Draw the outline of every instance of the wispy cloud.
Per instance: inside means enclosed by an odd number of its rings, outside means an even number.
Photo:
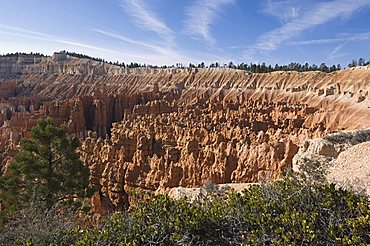
[[[21,43],[13,42],[0,41],[0,53],[4,50],[16,52],[22,51],[27,52],[35,52],[50,53],[64,49],[68,50],[69,49],[77,48],[77,52],[86,53],[90,55],[112,60],[131,61],[154,64],[160,64],[160,61],[170,64],[176,59],[164,53],[160,54],[156,53],[155,55],[142,49],[140,50],[131,50],[126,47],[114,48],[107,49],[78,41],[69,39],[40,32],[25,29],[17,27],[4,25],[0,24],[0,34],[5,34],[8,36],[19,37],[23,40]],[[138,43],[134,40],[126,40],[134,43]],[[27,45],[23,47],[25,39],[27,44]]]
[[[310,1],[298,0],[284,0],[280,1],[272,0],[267,0],[264,7],[263,12],[276,17],[283,22],[286,22],[295,18],[299,17],[300,12],[301,14],[302,8]]]
[[[130,38],[123,35],[100,29],[92,29],[92,31],[102,34],[106,36],[120,40],[130,44],[143,46],[147,48],[156,48],[159,47],[152,44],[136,40]]]
[[[186,15],[186,19],[184,22],[184,33],[196,39],[201,39],[212,45],[216,43],[216,40],[212,36],[210,30],[211,25],[216,19],[220,14],[225,5],[232,4],[236,1],[234,0],[211,0],[213,1],[205,0],[200,0],[195,2],[185,10]]]
[[[348,42],[343,42],[345,43],[342,43],[338,45],[333,49],[328,58],[329,59],[333,60],[334,59],[341,57],[343,57],[347,55],[347,53],[339,53],[339,51],[341,51],[344,46],[348,44]]]
[[[93,29],[94,32],[122,41],[125,43],[118,47],[106,49],[94,45],[88,44],[82,42],[31,30],[27,30],[22,28],[0,24],[0,35],[4,34],[9,37],[11,36],[21,38],[22,42],[20,43],[14,42],[8,42],[0,40],[0,53],[7,51],[17,52],[21,51],[28,52],[45,52],[50,53],[64,49],[77,48],[76,52],[86,53],[95,56],[100,57],[114,61],[118,60],[128,62],[132,61],[137,62],[156,65],[171,64],[186,61],[190,62],[192,59],[173,49],[154,44],[131,39],[122,35],[98,29]],[[27,46],[22,46],[25,40],[27,40]]]
[[[201,62],[212,63],[210,62],[218,61],[222,63],[226,63],[233,59],[215,54],[202,51],[199,52],[194,50],[186,50],[176,47],[178,46],[170,47],[165,47],[159,44],[155,44],[154,42],[146,41],[135,40],[123,35],[113,32],[105,30],[99,29],[91,29],[95,32],[100,34],[123,42],[121,46],[124,50],[128,50],[141,57],[140,61],[144,60],[144,62],[151,64],[164,65],[162,64],[170,65],[168,64],[182,63],[186,64],[191,62],[197,64]],[[125,55],[127,54],[125,51]]]
[[[166,24],[166,23],[159,19],[159,18],[149,7],[147,3],[142,0],[121,0],[120,5],[123,10],[133,17],[135,22],[139,28],[146,30],[152,31],[156,33],[161,37],[170,43],[172,43],[174,38],[173,32]]]
[[[119,40],[134,46],[147,49],[147,51],[151,53],[155,53],[161,56],[166,56],[170,59],[173,60],[177,59],[177,61],[185,60],[189,60],[190,59],[184,56],[174,49],[173,48],[165,47],[158,45],[153,44],[153,42],[146,42],[132,39],[123,35],[99,29],[91,29],[94,31],[101,34],[114,39]]]
[[[295,18],[278,28],[264,34],[258,38],[256,43],[245,52],[250,55],[252,53],[256,51],[263,52],[275,50],[279,45],[292,39],[293,38],[298,36],[305,31],[326,23],[340,17],[348,17],[354,12],[370,4],[370,0],[334,0],[336,1],[324,2],[316,4],[302,13],[299,18]],[[316,42],[328,42],[324,40]]]
[[[111,38],[122,41],[127,45],[130,45],[130,50],[135,50],[140,53],[144,51],[153,58],[149,60],[156,60],[157,65],[159,60],[167,61],[167,64],[173,64],[179,62],[192,62],[209,61],[220,58],[213,52],[216,47],[212,47],[210,53],[199,52],[195,50],[185,50],[177,45],[175,37],[182,34],[176,33],[163,21],[160,18],[150,7],[149,0],[119,0],[120,6],[128,15],[132,17],[135,24],[143,30],[155,32],[162,40],[136,40],[124,35],[120,32],[98,29],[92,29],[93,31]],[[221,13],[220,8],[228,3],[232,3],[236,0],[216,0],[212,1],[201,0],[200,4],[194,4],[189,8],[185,9],[188,13],[186,23],[193,26],[191,30],[196,30],[201,25],[206,25],[207,30],[215,18]],[[191,25],[190,19],[190,8],[194,8],[193,10],[199,12],[193,16],[197,18]],[[193,36],[197,31],[187,34]],[[202,24],[198,23],[200,17],[202,20]],[[204,8],[198,9],[201,5]],[[190,30],[185,28],[186,32]]]
[[[330,54],[329,53],[328,59],[334,59],[348,55],[348,53],[340,53],[343,47],[352,42],[368,40],[370,40],[370,32],[367,32],[363,33],[346,33],[338,34],[336,38],[320,39],[311,40],[295,41],[290,42],[289,44],[297,46],[318,45],[329,45],[338,43],[340,43],[335,46]]]
[[[74,40],[68,39],[61,37],[47,34],[30,30],[27,30],[22,28],[0,24],[0,33],[29,39],[33,39],[56,43],[64,44],[82,48],[98,51],[105,52],[110,52],[110,50],[103,48],[84,43]]]
[[[363,33],[354,33],[349,34],[349,33],[339,35],[342,36],[337,38],[321,39],[307,40],[299,41],[295,41],[289,42],[289,44],[294,45],[312,45],[329,44],[341,42],[361,41],[366,40],[370,40],[370,32],[367,32]]]

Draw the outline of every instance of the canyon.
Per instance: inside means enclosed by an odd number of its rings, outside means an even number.
[[[370,66],[345,69],[330,73],[293,71],[264,73],[250,73],[240,70],[221,68],[154,68],[150,67],[132,68],[121,67],[94,60],[76,58],[56,52],[52,57],[42,57],[35,55],[0,56],[0,172],[5,174],[11,157],[17,153],[18,143],[21,138],[30,136],[31,129],[40,117],[53,117],[55,124],[65,124],[71,136],[80,138],[82,143],[79,150],[82,160],[90,169],[90,183],[97,191],[92,200],[95,211],[120,210],[128,207],[128,190],[142,189],[165,194],[177,187],[199,187],[210,181],[216,184],[235,183],[252,183],[264,180],[276,180],[293,166],[309,147],[311,139],[320,138],[334,132],[367,129],[370,125]],[[329,157],[337,157],[340,151],[331,156],[328,148]]]

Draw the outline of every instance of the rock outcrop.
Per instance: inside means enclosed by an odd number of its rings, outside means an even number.
[[[254,185],[258,185],[258,183],[235,183],[217,184],[213,184],[212,182],[208,182],[202,187],[193,188],[179,187],[175,187],[171,189],[168,193],[169,197],[178,200],[182,199],[186,199],[191,202],[199,200],[212,199],[212,196],[217,195],[224,195],[229,193],[234,192],[242,193],[244,190],[249,188]]]
[[[297,172],[302,171],[303,166],[309,162],[314,163],[316,162],[330,164],[327,166],[331,166],[331,164],[341,153],[354,146],[360,144],[364,142],[370,141],[370,129],[364,130],[350,131],[346,131],[330,134],[329,134],[321,138],[311,139],[304,141],[299,149],[298,153],[293,157],[293,170]]]
[[[328,167],[326,178],[331,182],[333,182],[340,186],[344,188],[348,188],[358,192],[364,192],[368,195],[370,195],[370,142],[366,142],[355,145],[340,153],[336,159],[331,162],[329,169]]]
[[[297,172],[304,172],[307,165],[316,165],[313,167],[323,172],[323,174],[328,181],[333,182],[344,188],[350,188],[359,191],[365,191],[369,196],[370,192],[370,165],[368,164],[370,160],[370,129],[365,130],[340,132],[327,135],[322,138],[313,139],[304,141],[298,152],[293,159],[293,170]]]

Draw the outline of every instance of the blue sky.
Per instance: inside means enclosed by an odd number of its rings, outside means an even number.
[[[370,0],[186,0],[5,0],[0,0],[0,53],[21,52],[39,52],[51,55],[54,51],[67,50],[103,58],[110,61],[136,62],[159,65],[181,63],[186,64],[203,62],[237,63],[264,62],[268,64],[298,62],[337,64],[346,65],[354,58],[370,59]]]

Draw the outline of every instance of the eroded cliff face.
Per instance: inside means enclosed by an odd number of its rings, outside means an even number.
[[[305,140],[322,136],[340,130],[367,128],[370,124],[369,94],[370,88],[370,66],[343,70],[328,74],[317,72],[277,72],[262,74],[250,74],[243,71],[224,69],[156,69],[146,68],[128,69],[90,60],[57,56],[51,57],[0,57],[0,149],[3,153],[3,170],[6,165],[17,141],[22,137],[29,136],[30,130],[38,118],[49,116],[54,118],[56,122],[67,124],[70,134],[84,139],[80,150],[82,161],[91,168],[90,183],[100,191],[94,198],[95,207],[115,209],[124,208],[127,203],[126,189],[136,187],[163,192],[176,186],[193,187],[202,186],[207,179],[216,183],[243,182],[255,182],[261,179],[276,179],[287,168],[292,168],[292,160],[300,144]]]

